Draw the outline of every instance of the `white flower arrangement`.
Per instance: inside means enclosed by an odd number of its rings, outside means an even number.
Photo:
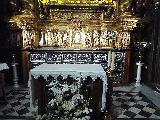
[[[48,113],[47,118],[49,120],[85,120],[89,120],[90,118],[90,117],[89,113],[93,112],[89,105],[89,98],[88,100],[84,99],[84,95],[80,94],[80,85],[81,87],[80,81],[76,81],[72,84],[67,84],[66,82],[62,84],[57,81],[56,82],[52,82],[48,85],[49,89],[49,91],[51,91],[55,97],[56,98],[51,99],[48,103],[47,108]]]

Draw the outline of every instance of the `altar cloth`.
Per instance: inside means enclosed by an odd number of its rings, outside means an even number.
[[[0,63],[0,71],[4,70],[5,69],[9,69],[8,65],[5,63]]]
[[[98,78],[99,77],[103,82],[103,86],[102,101],[102,105],[101,110],[104,110],[106,103],[106,94],[105,94],[107,91],[107,78],[106,73],[101,65],[102,64],[49,64],[45,63],[30,70],[29,76],[29,83],[31,98],[31,106],[33,106],[33,102],[34,96],[32,87],[35,87],[32,84],[33,78],[36,79],[37,79],[41,76],[45,78],[43,79],[47,79],[48,76],[57,77],[60,75],[64,78],[67,78],[68,76],[69,75],[75,79],[78,78],[82,78],[84,79],[88,77],[89,76],[94,80]]]

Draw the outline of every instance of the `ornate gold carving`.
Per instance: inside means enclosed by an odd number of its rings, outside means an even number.
[[[34,5],[32,1],[28,0],[26,5],[29,5],[23,8],[19,14],[12,17],[9,21],[12,27],[18,28],[22,29],[23,43],[23,47],[26,48],[32,44],[37,43],[41,46],[46,46],[66,48],[89,48],[96,47],[100,48],[115,47],[119,48],[124,47],[129,47],[130,43],[130,33],[129,31],[136,27],[136,24],[139,19],[133,16],[130,12],[130,2],[126,0],[122,0],[119,5],[117,0],[58,0],[38,0],[39,4]],[[22,0],[24,4],[26,0]]]
[[[68,10],[64,11],[60,11],[61,10],[57,11],[51,11],[50,15],[51,19],[58,20],[56,21],[67,20],[65,21],[75,19],[86,21],[93,20],[101,20],[102,18],[102,12],[88,11],[81,11],[83,10],[79,11],[81,10],[71,11],[66,11]]]
[[[95,5],[99,4],[103,4],[112,3],[112,0],[37,0],[40,2],[44,4],[54,4],[58,5],[65,4],[85,4],[88,5],[86,4],[91,5],[97,4]]]
[[[117,38],[117,47],[120,48],[129,48],[130,46],[130,32],[128,31],[123,31],[119,32],[119,34]]]

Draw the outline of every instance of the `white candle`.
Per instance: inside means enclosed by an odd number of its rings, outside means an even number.
[[[111,51],[109,51],[108,54],[108,65],[107,63],[108,69],[111,65]]]
[[[115,56],[115,52],[112,52],[112,59],[111,66],[111,70],[114,70]]]

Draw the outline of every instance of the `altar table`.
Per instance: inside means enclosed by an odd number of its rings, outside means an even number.
[[[5,72],[2,71],[8,69],[9,69],[8,65],[5,63],[0,63],[0,80],[5,80]]]
[[[98,78],[103,81],[103,86],[102,99],[102,103],[101,110],[104,110],[106,104],[106,100],[107,84],[107,78],[106,73],[101,65],[102,64],[50,64],[44,63],[30,70],[29,77],[29,83],[31,99],[30,98],[31,107],[35,108],[34,107],[35,94],[34,87],[36,87],[37,86],[33,84],[33,81],[38,79],[41,75],[44,79],[47,79],[48,76],[58,77],[60,75],[64,77],[62,78],[67,78],[68,75],[72,76],[75,79],[80,78],[84,79],[88,77],[89,76],[94,80]]]
[[[5,72],[3,70],[9,69],[8,65],[5,63],[0,63],[0,94],[1,94],[1,89],[4,97],[5,95],[4,89],[5,83]],[[1,95],[0,95],[0,96],[1,96]]]
[[[0,71],[4,70],[5,69],[9,69],[8,65],[5,63],[0,63]]]

